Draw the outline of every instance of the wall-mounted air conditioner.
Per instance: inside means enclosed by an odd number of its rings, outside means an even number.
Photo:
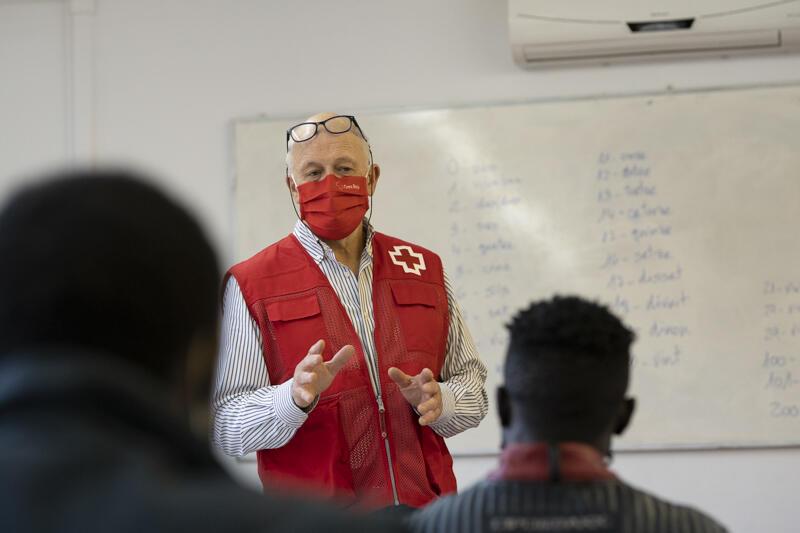
[[[796,52],[800,51],[800,0],[767,1],[751,0],[509,0],[509,25],[513,55],[517,64],[525,68],[533,68],[579,64],[600,64],[647,60]]]

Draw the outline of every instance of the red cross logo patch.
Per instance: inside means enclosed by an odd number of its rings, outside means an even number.
[[[396,245],[389,253],[391,259],[394,264],[402,267],[404,272],[415,274],[421,277],[421,271],[426,270],[424,256],[420,253],[414,252],[410,246],[404,245]]]

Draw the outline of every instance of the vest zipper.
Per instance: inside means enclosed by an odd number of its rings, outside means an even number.
[[[395,477],[393,469],[393,465],[385,418],[385,414],[386,410],[380,392],[376,396],[378,407],[381,430],[381,435],[384,441],[389,470],[390,478],[395,506],[400,505],[397,489]]]

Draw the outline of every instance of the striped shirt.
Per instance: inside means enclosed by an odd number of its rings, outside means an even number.
[[[286,445],[309,416],[296,406],[291,396],[292,380],[279,384],[271,385],[262,352],[261,334],[256,321],[250,314],[235,278],[230,277],[224,290],[221,349],[212,397],[213,435],[215,444],[227,455],[240,456],[261,449],[277,448]],[[478,354],[445,274],[445,286],[449,307],[449,325],[445,359],[441,374],[442,415],[431,426],[440,436],[449,437],[476,426],[487,413],[487,396],[484,385],[487,371]],[[293,232],[305,250],[316,262],[339,298],[360,340],[368,366],[373,390],[379,382],[377,356],[374,340],[374,319],[372,293],[372,228],[367,225],[367,244],[361,257],[358,275],[336,260],[333,250],[314,235],[303,223],[298,221]]]
[[[420,533],[446,533],[553,532],[662,533],[725,533],[725,528],[703,513],[694,509],[669,503],[617,480],[604,481],[552,483],[537,481],[483,481],[456,496],[448,496],[413,514],[410,519],[411,530]]]

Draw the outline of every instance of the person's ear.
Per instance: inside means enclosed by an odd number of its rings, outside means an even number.
[[[636,402],[634,398],[628,397],[623,400],[614,428],[614,434],[621,435],[627,428],[632,418],[635,408]]]
[[[371,171],[371,176],[368,175],[368,190],[370,195],[374,194],[380,174],[380,168],[378,164],[373,164]]]
[[[298,191],[294,181],[291,177],[287,175],[285,179],[286,179],[286,184],[292,197],[295,202],[299,201]]]
[[[188,423],[194,434],[202,438],[207,438],[210,430],[210,421],[209,402],[218,349],[218,340],[216,327],[195,335],[189,345],[184,363],[183,374],[178,392],[181,411],[185,413]]]
[[[511,404],[507,389],[502,385],[497,387],[497,405],[498,413],[502,427],[505,428],[509,427],[511,422]]]

